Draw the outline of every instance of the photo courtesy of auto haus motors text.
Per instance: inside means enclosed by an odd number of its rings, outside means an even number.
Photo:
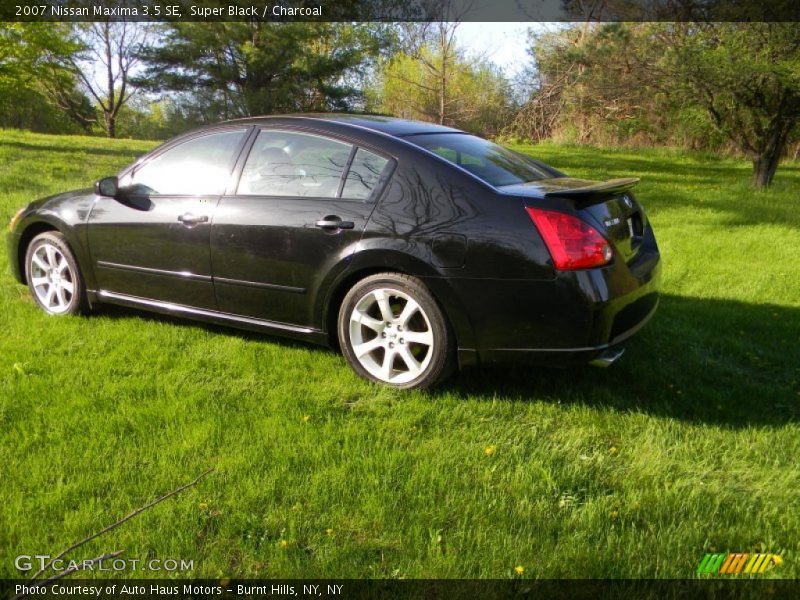
[[[89,582],[83,585],[72,582],[68,585],[54,584],[48,588],[34,587],[18,584],[14,590],[18,595],[30,597],[45,596],[96,597],[100,598],[113,597],[213,597],[231,594],[241,597],[257,596],[314,598],[343,597],[345,584],[289,584],[281,583],[259,584],[232,584],[223,580],[214,584],[185,583],[178,585],[167,583],[109,583],[95,586]]]
[[[0,597],[195,598],[577,598],[797,596],[800,513],[791,509],[800,481],[800,372],[800,205],[800,10],[781,2],[702,3],[533,0],[410,2],[371,0],[260,3],[210,0],[20,1],[0,6],[0,217],[6,224],[0,256],[0,533]]]

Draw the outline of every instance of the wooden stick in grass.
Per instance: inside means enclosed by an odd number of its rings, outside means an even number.
[[[51,566],[54,562],[73,550],[110,531],[122,524],[152,507],[173,496],[197,484],[203,478],[215,470],[211,468],[201,474],[192,481],[156,499],[148,504],[137,509],[115,522],[101,530],[79,541],[67,548],[51,559],[38,571],[29,580],[35,580]]]
[[[125,551],[123,550],[113,552],[104,554],[93,559],[81,561],[68,569],[56,575],[44,580],[34,582],[29,589],[40,587],[45,587],[52,584],[61,579],[66,577],[75,572],[83,570],[96,563],[101,563],[102,561],[118,557]],[[20,600],[29,596],[31,592],[25,592],[14,597],[13,600]]]

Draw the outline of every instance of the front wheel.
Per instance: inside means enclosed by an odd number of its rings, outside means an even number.
[[[403,389],[419,389],[429,387],[443,380],[453,370],[454,342],[443,313],[430,293],[421,281],[413,277],[395,273],[382,273],[367,277],[356,284],[344,298],[338,316],[338,337],[344,355],[354,370],[363,377]]]
[[[50,231],[36,236],[28,246],[25,259],[26,277],[29,288],[36,302],[43,310],[52,315],[75,314],[87,311],[86,293],[80,270],[76,259],[61,233]]]

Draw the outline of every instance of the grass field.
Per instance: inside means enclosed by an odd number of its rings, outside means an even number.
[[[638,195],[648,209],[662,250],[665,276],[661,309],[613,368],[563,371],[525,368],[475,369],[461,374],[442,388],[423,393],[395,392],[358,380],[338,354],[324,349],[120,309],[87,318],[52,318],[44,315],[9,274],[5,252],[0,261],[0,577],[16,577],[15,555],[53,554],[212,467],[216,470],[201,482],[74,552],[77,559],[123,549],[126,557],[194,560],[194,577],[517,577],[515,566],[525,567],[522,577],[690,577],[706,550],[779,552],[785,563],[761,577],[800,577],[800,467],[800,164],[782,166],[772,189],[759,194],[749,189],[749,163],[667,150],[626,151],[547,145],[520,148],[573,175],[600,178],[642,176]],[[5,224],[17,208],[36,197],[90,184],[94,178],[112,173],[151,147],[152,143],[0,132],[0,216]],[[163,576],[159,573],[126,571],[125,577]]]

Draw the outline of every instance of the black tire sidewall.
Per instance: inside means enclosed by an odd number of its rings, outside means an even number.
[[[438,384],[453,371],[454,341],[444,314],[433,296],[419,279],[406,275],[394,273],[381,273],[364,278],[353,286],[343,299],[337,321],[337,331],[340,345],[343,354],[354,371],[363,378],[400,389],[423,389]],[[383,381],[375,377],[366,370],[354,354],[349,336],[349,318],[356,304],[366,293],[379,288],[393,289],[408,295],[418,302],[428,318],[434,338],[433,355],[427,368],[422,375],[407,383],[395,384]]]
[[[77,261],[74,255],[62,234],[58,232],[45,232],[33,238],[27,247],[25,257],[25,274],[29,289],[37,305],[49,315],[56,316],[79,314],[86,311],[86,296],[83,278]],[[74,292],[68,309],[62,313],[52,313],[40,301],[34,289],[31,279],[31,259],[34,252],[44,243],[48,243],[57,247],[66,260],[74,278],[73,284]]]

